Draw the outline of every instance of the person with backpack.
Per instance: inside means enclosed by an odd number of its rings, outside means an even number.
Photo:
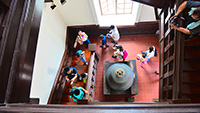
[[[71,94],[70,98],[73,98],[73,101],[77,101],[77,99],[83,99],[83,97],[87,94],[89,94],[87,90],[86,90],[82,87],[77,87],[76,86],[72,87],[72,89],[70,90],[70,94]]]
[[[157,56],[157,51],[155,47],[153,46],[149,46],[147,51],[143,51],[145,52],[141,51],[141,53],[146,54],[147,62],[149,62],[151,57],[153,57]]]
[[[85,52],[81,50],[78,50],[76,53],[76,57],[78,58],[83,62],[84,62],[85,65],[89,65],[88,64],[85,58],[85,53],[84,55]]]
[[[183,27],[179,27],[173,24],[171,24],[171,28],[174,29],[175,29],[186,34],[185,36],[185,40],[189,39],[190,37],[190,35],[192,35],[200,33],[200,2],[198,1],[184,1],[178,8],[178,9],[175,15],[170,18],[170,20],[173,20],[177,18],[178,16],[179,18],[179,14],[185,10],[183,9],[190,8],[192,9],[184,16],[185,20],[185,26]]]

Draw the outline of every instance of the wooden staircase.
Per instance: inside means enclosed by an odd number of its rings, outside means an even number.
[[[184,103],[182,102],[200,103],[200,48],[200,36],[198,35],[194,36],[189,40],[184,41],[184,34],[178,31],[171,29],[170,28],[170,20],[169,20],[172,15],[174,15],[178,7],[182,2],[181,0],[172,0],[166,8],[163,8],[163,12],[160,15],[160,56],[160,69],[159,96],[159,100],[161,101],[173,103]],[[179,25],[183,27],[183,21],[179,21]]]
[[[200,101],[200,64],[200,36],[196,36],[191,39],[187,41],[184,42],[184,63],[183,67],[182,82],[182,89],[181,98],[190,98],[192,103],[199,103]]]

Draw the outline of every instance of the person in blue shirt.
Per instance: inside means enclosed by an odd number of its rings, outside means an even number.
[[[100,47],[103,48],[105,47],[103,46],[108,47],[109,47],[108,43],[107,45],[106,36],[102,34],[99,36],[101,40],[100,39],[101,43]]]
[[[67,82],[71,82],[71,85],[74,83],[77,78],[79,78],[79,80],[82,80],[81,76],[78,74],[77,70],[73,67],[65,66],[67,67],[65,67],[63,72],[67,81]]]
[[[83,99],[83,98],[87,93],[88,95],[88,90],[87,92],[84,88],[80,87],[73,87],[70,92],[71,94],[70,98],[74,97],[73,98],[73,101],[77,101],[77,99]]]
[[[179,7],[175,15],[170,18],[171,19],[169,20],[176,19],[182,11],[184,11],[185,8],[191,8],[190,12],[185,16],[185,28],[183,27],[177,27],[176,25],[172,24],[171,23],[171,28],[172,28],[184,33],[184,35],[185,33],[187,38],[188,36],[200,33],[200,2],[198,1],[184,1]]]
[[[89,65],[88,64],[85,58],[85,53],[84,55],[85,52],[81,50],[78,50],[76,53],[76,57],[80,59],[80,60],[84,62],[85,65]]]

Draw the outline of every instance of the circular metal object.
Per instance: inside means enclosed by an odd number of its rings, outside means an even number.
[[[108,69],[106,73],[106,80],[108,84],[113,90],[117,90],[124,91],[128,89],[132,86],[135,76],[131,68],[127,65],[123,63],[116,63],[112,65],[111,65]]]

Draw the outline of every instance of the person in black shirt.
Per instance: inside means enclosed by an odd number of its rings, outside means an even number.
[[[80,81],[81,80],[81,76],[79,75],[77,71],[74,67],[70,67],[66,66],[64,69],[64,74],[67,81],[68,82],[72,81],[71,82],[72,85],[78,77]]]
[[[191,8],[191,10],[185,18],[185,28],[183,27],[177,27],[176,25],[172,24],[171,23],[171,28],[175,29],[184,33],[185,34],[191,35],[192,33],[192,35],[200,33],[200,2],[198,1],[184,1],[179,7],[175,15],[170,18],[170,20],[177,18],[182,11],[186,8]]]

